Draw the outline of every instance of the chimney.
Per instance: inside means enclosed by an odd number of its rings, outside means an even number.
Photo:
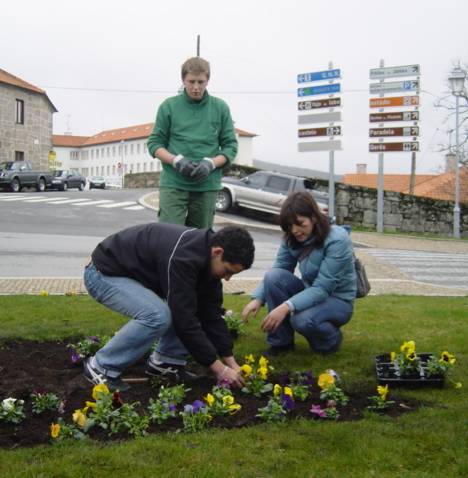
[[[450,152],[445,155],[445,171],[446,173],[451,172],[455,172],[455,167],[457,158],[455,153],[451,152]]]
[[[367,164],[365,163],[360,163],[356,164],[356,173],[359,174],[366,174],[367,172]]]

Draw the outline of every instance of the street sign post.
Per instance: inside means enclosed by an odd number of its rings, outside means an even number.
[[[331,140],[329,141],[314,141],[298,143],[298,151],[301,152],[324,151],[334,151],[341,150],[341,140]]]
[[[298,129],[298,137],[306,137],[329,136],[337,136],[341,135],[341,126],[333,126],[329,127],[310,128],[302,129]]]
[[[405,112],[383,113],[375,113],[369,115],[369,122],[374,123],[390,122],[403,121],[419,121],[419,111],[407,111]]]
[[[388,93],[401,92],[412,91],[416,91],[420,89],[420,85],[419,80],[404,80],[406,81],[401,81],[374,83],[369,84],[369,92],[372,94]]]
[[[389,143],[369,143],[369,152],[408,152],[419,151],[419,142],[395,142]]]
[[[419,136],[419,127],[415,126],[408,127],[397,127],[377,128],[373,128],[369,129],[369,137],[380,137],[403,136]]]
[[[326,108],[341,107],[341,98],[330,98],[326,99],[312,100],[302,101],[298,102],[298,111],[318,109],[322,108]]]
[[[310,114],[298,115],[298,124],[322,123],[332,123],[337,121],[341,121],[341,111],[335,111],[331,112],[320,113]]]
[[[327,80],[336,79],[341,77],[341,69],[331,69],[329,70],[298,74],[297,77],[297,82],[302,83]]]
[[[341,91],[339,83],[334,83],[332,84],[325,85],[306,87],[297,89],[297,93],[298,97],[318,95],[327,94],[338,93]]]
[[[420,75],[420,65],[414,64],[416,65],[411,65],[391,67],[386,67],[371,69],[370,72],[370,79],[381,79],[393,77],[414,76]]]
[[[400,97],[374,98],[369,99],[371,108],[380,108],[404,106],[406,107],[415,106],[419,106],[419,96],[404,96]]]

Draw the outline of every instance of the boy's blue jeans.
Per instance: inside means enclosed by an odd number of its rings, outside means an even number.
[[[273,346],[285,346],[294,344],[294,333],[297,332],[305,336],[314,351],[325,353],[335,347],[341,339],[341,332],[339,328],[350,320],[353,312],[353,303],[334,297],[328,297],[325,301],[312,307],[287,316],[275,333],[269,333],[267,337],[268,343]],[[292,273],[283,269],[275,268],[268,271],[265,275],[264,280],[266,302],[269,312],[305,288],[302,281]]]
[[[151,359],[168,363],[184,365],[188,354],[185,348],[176,335],[171,323],[171,312],[165,301],[152,291],[133,279],[122,277],[107,276],[98,271],[94,265],[90,264],[85,268],[84,277],[84,283],[90,295],[100,303],[116,312],[131,318],[94,357],[96,365],[100,372],[112,377],[117,377],[128,367],[144,356],[156,340],[160,339],[156,351],[152,354]]]

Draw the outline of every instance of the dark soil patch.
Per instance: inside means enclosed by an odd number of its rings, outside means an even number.
[[[71,362],[66,344],[72,341],[40,342],[16,340],[0,344],[0,401],[9,397],[25,400],[24,409],[27,417],[19,424],[13,424],[0,421],[0,447],[10,449],[50,442],[50,425],[60,416],[67,422],[72,423],[72,415],[75,409],[83,408],[87,400],[91,400],[92,385],[82,377],[82,368]],[[237,414],[228,417],[214,418],[210,426],[226,428],[244,427],[260,423],[260,419],[255,417],[260,407],[264,407],[268,401],[267,397],[258,398],[235,390],[233,392],[237,403],[241,404],[242,408]],[[35,391],[55,393],[65,402],[65,412],[61,415],[57,412],[45,412],[39,415],[33,414],[30,394]],[[359,420],[369,404],[367,397],[376,393],[372,390],[358,394],[346,391],[351,400],[345,407],[338,407],[340,415],[339,421]],[[122,393],[122,399],[127,403],[140,402],[139,412],[143,413],[150,398],[157,398],[158,388],[145,381],[131,383],[132,387],[129,391]],[[191,403],[197,399],[202,400],[215,384],[215,380],[206,374],[188,386],[191,390],[187,393],[184,403]],[[297,402],[293,411],[288,414],[289,419],[303,417],[312,420],[318,419],[309,412],[311,404],[321,404],[318,387],[314,384],[311,388],[312,397],[305,402]],[[408,411],[413,411],[420,406],[416,401],[390,396],[396,403],[384,412],[387,416],[396,417]],[[183,429],[181,418],[173,418],[161,425],[151,424],[147,433],[159,433]],[[144,378],[145,363],[142,361],[127,371],[124,378]],[[102,440],[124,439],[129,437],[119,435],[109,438],[103,430],[95,427],[88,432],[91,438]]]

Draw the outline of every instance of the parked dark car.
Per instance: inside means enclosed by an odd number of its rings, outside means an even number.
[[[41,192],[45,191],[47,187],[50,187],[52,176],[51,171],[42,171],[34,169],[32,163],[28,161],[10,161],[6,162],[0,163],[0,189],[8,189],[14,192],[19,192],[24,187],[34,187]]]
[[[252,209],[273,214],[279,214],[282,205],[288,194],[299,191],[306,191],[313,196],[323,213],[328,214],[328,193],[322,192],[312,188],[312,182],[306,178],[270,171],[258,171],[241,179],[237,179],[229,177],[223,177],[222,182],[222,188],[218,193],[216,205],[216,210],[220,212],[224,212],[236,206]]]
[[[89,189],[97,188],[101,189],[105,189],[106,187],[106,183],[104,177],[100,176],[94,176],[90,178],[89,183]]]
[[[50,187],[52,189],[58,189],[62,191],[66,191],[72,188],[77,188],[81,191],[85,190],[86,182],[86,178],[80,174],[75,170],[54,170],[53,173],[52,183]]]

